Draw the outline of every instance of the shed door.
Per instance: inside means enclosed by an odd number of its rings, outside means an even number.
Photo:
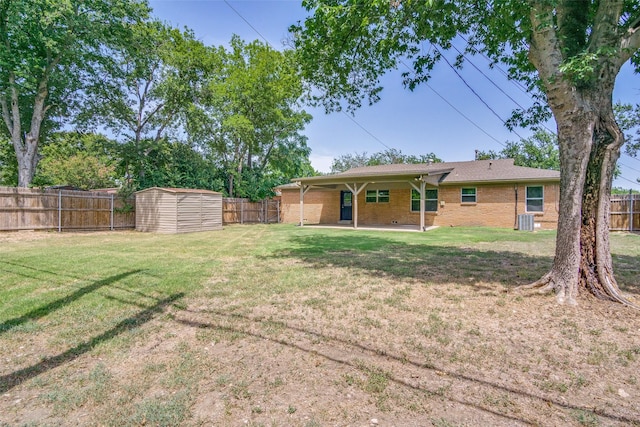
[[[341,198],[340,203],[341,208],[340,213],[340,220],[352,220],[352,193],[348,191],[341,191],[340,198]]]

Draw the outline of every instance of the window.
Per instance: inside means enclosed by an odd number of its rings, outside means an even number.
[[[476,188],[462,188],[461,191],[461,202],[464,203],[476,203],[477,201],[477,197]]]
[[[425,189],[425,212],[436,212],[438,205],[438,189]],[[411,211],[415,212],[419,212],[420,202],[420,193],[414,189],[412,189],[411,194]]]
[[[388,203],[390,200],[390,194],[389,190],[366,190],[365,201],[368,203]]]
[[[377,201],[377,190],[367,190],[366,193],[366,197],[365,199],[366,203],[376,203]]]
[[[543,193],[543,186],[526,186],[526,212],[543,212],[543,204],[544,200]]]

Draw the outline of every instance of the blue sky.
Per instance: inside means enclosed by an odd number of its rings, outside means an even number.
[[[508,81],[499,70],[490,70],[484,57],[472,57],[471,61],[497,85],[499,89],[471,65],[467,65],[459,72],[473,89],[491,108],[486,106],[444,62],[438,65],[428,86],[422,86],[412,92],[402,86],[400,75],[402,70],[390,72],[382,81],[384,88],[381,101],[373,106],[363,106],[353,117],[343,113],[325,114],[323,109],[306,108],[315,117],[305,130],[312,151],[311,158],[313,166],[321,172],[328,172],[333,158],[344,154],[358,152],[376,153],[390,147],[415,155],[432,152],[445,161],[474,160],[474,149],[499,151],[506,141],[516,141],[532,134],[526,129],[516,129],[517,133],[509,132],[491,110],[495,111],[504,121],[516,106],[509,96],[523,106],[529,105],[530,99],[516,83]],[[304,18],[307,14],[298,0],[149,0],[155,16],[177,27],[187,27],[193,30],[197,38],[208,45],[228,45],[232,35],[237,34],[246,41],[266,39],[274,48],[281,49],[290,25]],[[627,66],[619,76],[614,95],[614,102],[637,103],[640,96],[640,79]],[[623,155],[620,160],[622,176],[614,182],[614,186],[640,189],[636,179],[640,177],[640,160]],[[547,124],[550,129],[555,129],[555,124]]]

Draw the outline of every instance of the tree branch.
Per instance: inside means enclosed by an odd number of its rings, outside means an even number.
[[[0,99],[0,106],[2,109],[2,113],[3,119],[8,130],[11,135],[13,126],[9,112],[8,106],[6,100],[4,96],[3,95]]]
[[[603,48],[608,48],[615,47],[619,44],[618,25],[623,9],[625,3],[621,0],[603,0],[599,2],[597,11],[593,21],[593,25],[589,42],[588,51],[592,53],[597,53]]]
[[[619,68],[632,57],[640,48],[640,18],[637,24],[629,28],[627,32],[620,42],[620,54],[618,62]]]
[[[15,85],[15,77],[13,71],[9,71],[9,84],[11,92],[11,103],[12,119],[11,121],[13,125],[11,129],[10,128],[13,144],[17,146],[20,142],[21,126],[18,92]]]
[[[564,59],[560,47],[558,36],[553,25],[553,18],[554,10],[551,4],[538,2],[534,2],[530,10],[531,30],[528,55],[529,59],[536,69],[542,82],[546,89],[547,97],[551,98],[553,90],[551,86],[559,90],[567,93],[571,93],[571,86],[560,71]]]
[[[155,107],[152,111],[148,113],[144,119],[143,121],[141,117],[140,128],[141,129],[152,119],[154,115],[158,113],[166,104],[165,103],[161,103]],[[141,110],[141,116],[143,112]]]

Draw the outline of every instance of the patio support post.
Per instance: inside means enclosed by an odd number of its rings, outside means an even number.
[[[352,190],[353,195],[354,194],[352,202],[353,202],[353,206],[354,212],[353,210],[354,229],[357,229],[358,225],[358,194],[359,192],[357,188],[357,184],[354,183],[354,189],[357,191],[353,192]]]
[[[304,194],[309,190],[311,186],[309,185],[306,186],[301,183],[299,183],[300,187],[300,202],[299,207],[300,205],[299,213],[300,211],[300,221],[299,225],[302,227],[303,226],[304,218]]]
[[[299,209],[300,219],[299,224],[302,228],[303,224],[304,216],[304,186],[300,184],[300,194]]]
[[[353,195],[353,201],[352,199],[353,207],[353,219],[354,229],[357,229],[358,221],[358,194],[370,183],[363,183],[359,189],[357,183],[354,183],[352,188],[349,184],[345,183],[345,186],[350,190]]]
[[[420,177],[420,187],[416,186],[413,182],[409,181],[409,183],[415,190],[419,192],[420,196],[420,231],[425,231],[425,194],[426,182],[423,177]]]
[[[424,231],[425,229],[425,190],[426,182],[423,180],[421,180],[420,185],[420,231]]]

